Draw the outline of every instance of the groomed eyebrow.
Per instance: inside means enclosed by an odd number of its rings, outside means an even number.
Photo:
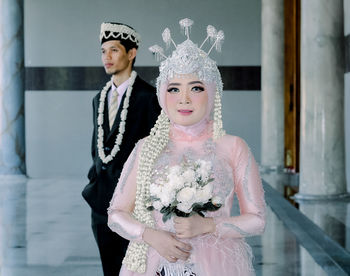
[[[189,84],[198,84],[205,85],[200,81],[193,81],[191,82],[187,83]]]
[[[199,84],[204,85],[203,82],[199,81],[192,81],[187,84],[193,85],[191,84]],[[169,83],[168,86],[179,86],[182,84],[180,83]]]

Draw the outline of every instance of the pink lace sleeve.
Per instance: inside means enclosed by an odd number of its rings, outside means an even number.
[[[233,172],[234,178],[235,192],[239,201],[240,215],[233,217],[218,217],[214,219],[216,226],[216,230],[215,234],[220,237],[230,237],[237,238],[258,235],[263,233],[265,226],[265,205],[264,194],[257,164],[249,148],[243,139],[235,137],[232,159]]]
[[[132,217],[132,212],[133,212],[136,194],[136,179],[138,163],[138,158],[143,141],[142,139],[135,146],[135,147],[125,163],[120,177],[108,209],[108,225],[110,229],[126,239],[133,241],[141,241],[145,226]]]

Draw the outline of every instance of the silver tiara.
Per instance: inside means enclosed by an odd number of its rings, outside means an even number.
[[[187,38],[185,41],[177,45],[172,38],[169,28],[166,28],[161,35],[168,49],[172,44],[175,48],[175,49],[170,56],[166,56],[163,48],[158,45],[153,45],[148,49],[155,55],[158,60],[165,59],[160,64],[160,74],[157,80],[157,90],[159,91],[160,84],[176,76],[191,74],[196,74],[200,80],[207,82],[215,82],[220,93],[222,92],[222,83],[220,74],[218,70],[216,62],[209,57],[210,52],[215,48],[219,52],[221,51],[221,47],[224,40],[224,33],[222,30],[218,31],[213,26],[209,25],[207,27],[207,35],[206,37],[199,47],[195,43],[190,40],[190,32],[193,22],[190,18],[186,18],[179,21],[180,26]],[[209,50],[206,52],[202,49],[207,42],[209,43]]]

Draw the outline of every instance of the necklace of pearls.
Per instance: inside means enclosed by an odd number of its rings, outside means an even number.
[[[98,133],[97,144],[98,154],[103,163],[106,164],[112,160],[119,151],[123,139],[123,135],[125,131],[125,123],[128,111],[130,97],[137,74],[134,70],[131,73],[129,84],[127,90],[125,99],[123,105],[123,109],[121,113],[121,121],[119,125],[118,135],[117,135],[114,146],[112,149],[110,154],[106,156],[104,150],[104,133],[103,129],[104,115],[104,109],[106,97],[107,93],[110,88],[112,84],[112,79],[108,82],[107,82],[100,95],[97,121],[98,127]]]

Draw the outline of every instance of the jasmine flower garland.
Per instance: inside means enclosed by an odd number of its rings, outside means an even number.
[[[156,124],[152,129],[150,135],[146,137],[140,153],[140,159],[137,174],[136,183],[137,187],[136,191],[135,206],[133,213],[133,217],[146,225],[146,227],[154,228],[155,223],[151,211],[147,210],[146,203],[150,196],[150,190],[151,178],[153,171],[153,167],[156,160],[169,141],[169,129],[170,123],[166,114],[162,111],[157,120]],[[129,270],[143,274],[146,270],[148,244],[141,242],[136,242],[130,241],[123,263]]]
[[[104,133],[103,129],[104,117],[103,113],[104,113],[105,100],[107,95],[107,93],[110,88],[112,84],[112,79],[108,82],[107,82],[100,95],[97,121],[98,127],[98,135],[97,142],[98,154],[103,163],[106,164],[112,160],[119,151],[123,139],[123,135],[125,131],[125,127],[126,123],[125,123],[127,116],[129,104],[129,101],[132,90],[137,74],[135,71],[132,71],[130,78],[129,83],[127,90],[125,99],[123,105],[123,109],[121,113],[121,121],[119,125],[118,134],[116,138],[114,147],[112,149],[110,154],[106,156],[104,150]]]

